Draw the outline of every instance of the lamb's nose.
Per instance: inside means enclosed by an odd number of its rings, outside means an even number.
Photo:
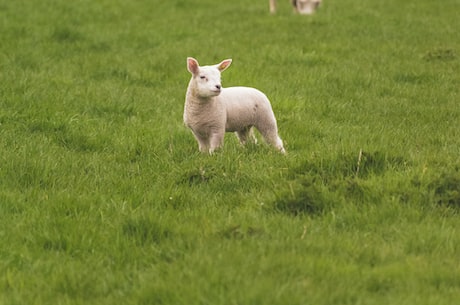
[[[215,87],[219,90],[221,90],[221,85],[216,85]]]

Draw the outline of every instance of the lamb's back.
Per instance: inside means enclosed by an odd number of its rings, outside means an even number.
[[[221,93],[218,98],[225,106],[227,114],[227,122],[226,127],[227,131],[237,131],[249,126],[257,125],[260,119],[266,117],[275,118],[269,101],[265,94],[258,90],[250,87],[230,87],[228,88],[223,88]]]

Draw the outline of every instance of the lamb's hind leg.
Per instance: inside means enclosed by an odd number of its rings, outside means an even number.
[[[282,139],[279,136],[277,131],[276,124],[275,126],[271,126],[267,128],[258,129],[266,141],[266,142],[270,144],[276,148],[283,154],[287,153],[286,152],[284,148]]]
[[[270,12],[270,13],[274,14],[276,11],[276,0],[269,0]]]
[[[255,137],[254,132],[252,127],[247,127],[242,130],[236,132],[236,134],[241,144],[244,145],[248,142],[248,137],[250,141],[256,144],[257,144],[257,138]]]

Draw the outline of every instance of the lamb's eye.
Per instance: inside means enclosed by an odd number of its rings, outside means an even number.
[[[202,80],[206,79],[206,76],[200,76],[200,79],[204,79]]]

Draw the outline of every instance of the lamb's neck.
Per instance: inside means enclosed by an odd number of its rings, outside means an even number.
[[[215,101],[217,97],[203,97],[199,96],[195,93],[193,89],[189,89],[187,92],[187,96],[186,98],[187,104],[188,104],[193,107],[193,106],[198,107],[205,105],[209,105],[211,103],[215,102]]]

